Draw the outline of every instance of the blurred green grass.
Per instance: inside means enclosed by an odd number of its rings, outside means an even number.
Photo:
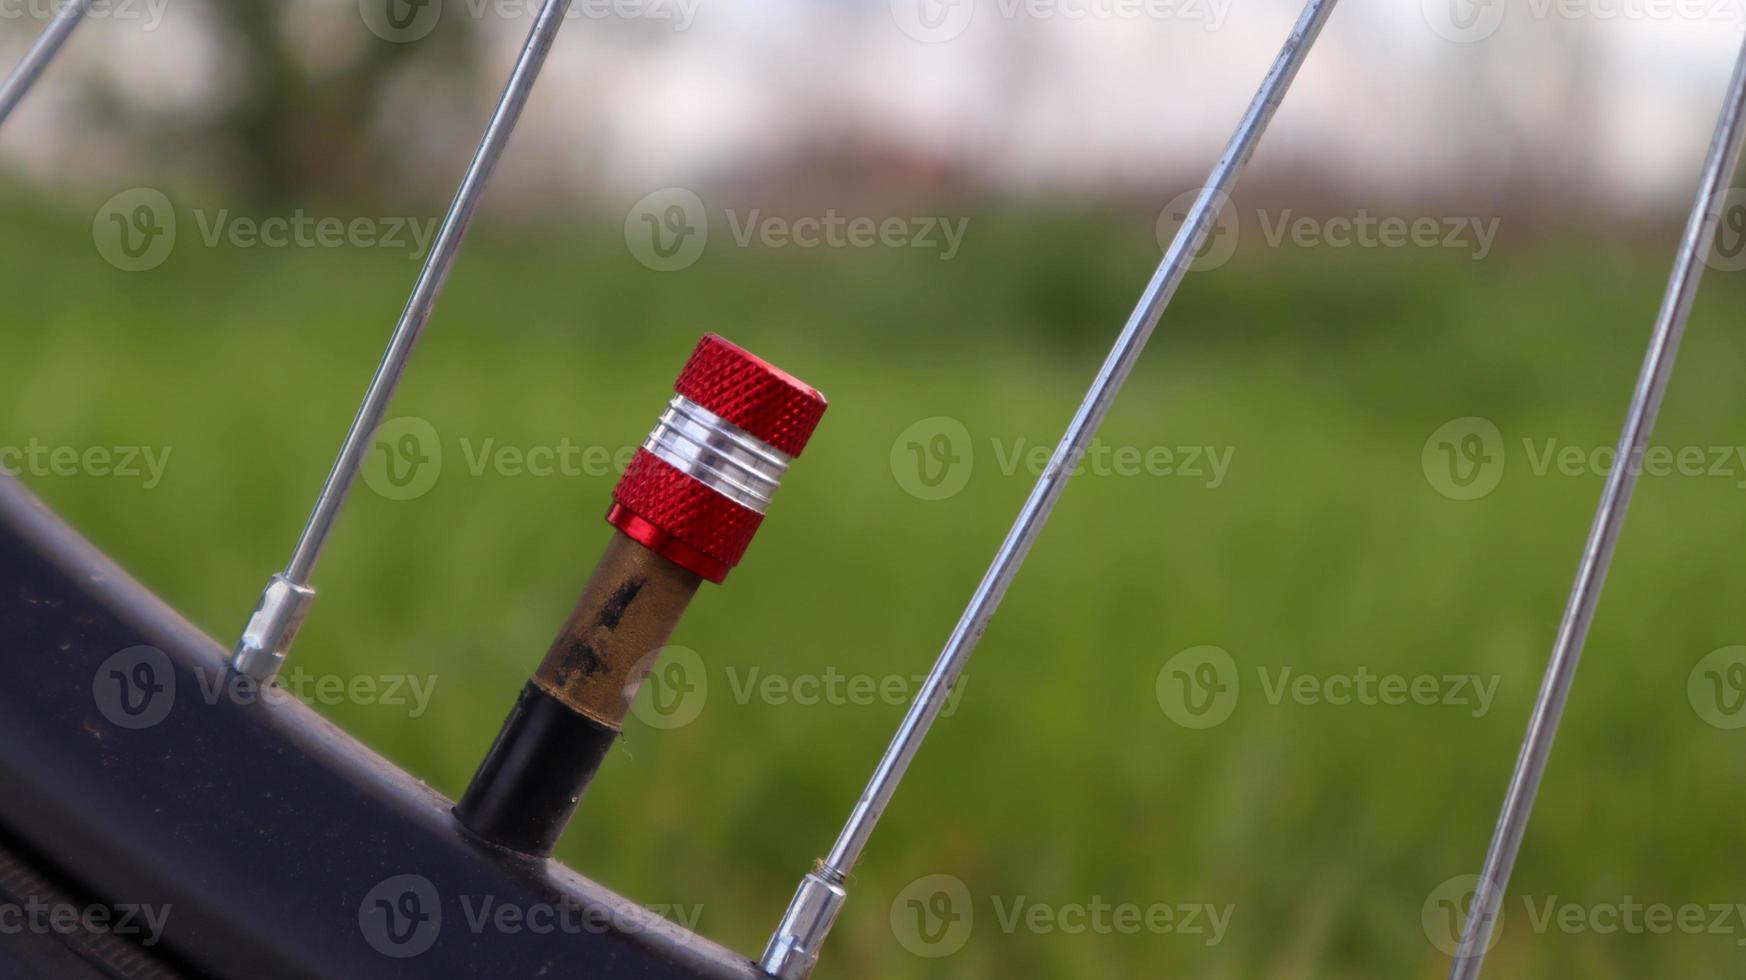
[[[960,710],[938,728],[873,841],[821,977],[1440,977],[1446,966],[1420,924],[1425,898],[1445,879],[1477,870],[1601,479],[1532,473],[1522,440],[1611,445],[1666,273],[1673,223],[1638,241],[1543,237],[1474,263],[1460,253],[1246,248],[1225,268],[1191,275],[1101,436],[1108,445],[1230,447],[1228,478],[1078,477],[970,667]],[[439,680],[428,713],[354,703],[322,708],[334,721],[447,794],[457,794],[609,535],[600,519],[613,477],[470,474],[464,446],[634,445],[697,334],[716,329],[819,385],[833,405],[742,568],[700,598],[675,639],[709,664],[707,704],[694,723],[666,732],[636,723],[587,798],[560,856],[642,903],[701,905],[701,932],[755,954],[806,865],[824,849],[901,714],[902,706],[770,704],[734,696],[747,674],[910,676],[925,671],[1029,486],[1029,472],[1003,473],[990,440],[1051,445],[1157,257],[1144,208],[1064,202],[979,210],[956,260],[898,251],[740,250],[719,240],[692,269],[659,275],[634,263],[611,216],[540,225],[483,224],[469,243],[390,415],[425,418],[441,436],[445,465],[428,495],[396,502],[359,485],[316,578],[322,595],[295,660],[312,674],[432,674]],[[7,444],[169,446],[163,483],[30,475],[27,484],[150,586],[225,644],[293,540],[417,267],[398,251],[205,249],[191,227],[163,267],[134,275],[109,268],[92,247],[88,208],[52,209],[12,195],[0,241]],[[1518,896],[1578,903],[1746,901],[1729,856],[1742,845],[1744,735],[1709,727],[1687,702],[1687,674],[1712,649],[1746,641],[1743,490],[1733,478],[1644,478],[1515,882],[1492,972],[1500,976],[1737,976],[1745,935],[1536,934]],[[1711,272],[1655,441],[1668,446],[1746,444],[1741,276]],[[1307,673],[1481,674],[1501,681],[1483,718],[1466,708],[1268,704],[1254,669]],[[1236,909],[1226,937],[1005,932],[994,911],[1028,903],[1208,903]],[[1246,685],[1232,718],[1205,732],[1180,728],[1159,707],[1154,681],[1173,653],[1205,643],[1230,651]],[[1510,452],[1498,490],[1468,503],[1438,495],[1419,463],[1430,433],[1463,415],[1492,419]],[[954,874],[976,895],[974,930],[964,950],[939,960],[917,957],[894,937],[892,902],[917,877]],[[945,501],[916,500],[894,476],[893,445],[911,423],[939,415],[962,421],[977,452],[968,485]]]

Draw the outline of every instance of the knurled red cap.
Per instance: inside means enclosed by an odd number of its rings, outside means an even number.
[[[790,457],[799,456],[827,407],[826,398],[811,386],[715,334],[702,337],[674,384],[674,390]]]
[[[789,458],[799,456],[828,405],[824,396],[811,386],[715,334],[702,337],[674,384],[675,393],[729,425],[723,435],[739,450],[740,463],[717,456],[712,460],[716,473],[759,486],[764,494],[774,489]],[[646,446],[639,448],[615,489],[607,521],[637,542],[708,580],[719,583],[741,559],[764,515],[706,482],[720,478],[693,467],[683,469]],[[748,455],[755,459],[756,473],[743,467]],[[682,438],[678,445],[689,450],[691,444]]]

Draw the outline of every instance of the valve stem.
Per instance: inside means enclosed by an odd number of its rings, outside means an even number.
[[[743,556],[788,465],[807,443],[827,404],[817,391],[719,337],[709,334],[700,341],[679,377],[667,407],[614,490],[607,521],[617,529],[570,616],[517,701],[454,812],[461,824],[477,838],[522,854],[547,857],[621,730],[629,707],[702,581],[721,582]]]

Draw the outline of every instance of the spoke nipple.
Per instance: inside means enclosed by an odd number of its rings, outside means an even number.
[[[309,586],[295,583],[281,573],[273,576],[264,590],[235,648],[231,662],[234,670],[259,682],[266,683],[276,676],[315,597],[315,590]]]
[[[804,980],[809,977],[819,958],[820,950],[847,898],[843,874],[821,860],[803,879],[759,963],[759,968],[766,974],[779,980]]]

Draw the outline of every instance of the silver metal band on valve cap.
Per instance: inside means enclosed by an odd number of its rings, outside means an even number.
[[[727,498],[759,514],[763,514],[793,458],[682,395],[674,396],[642,447],[667,464]]]

